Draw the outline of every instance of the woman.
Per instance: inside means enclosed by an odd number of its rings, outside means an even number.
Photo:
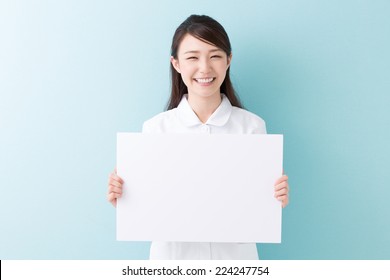
[[[190,15],[177,29],[172,40],[171,53],[171,67],[172,89],[167,111],[161,113],[144,123],[143,128],[144,133],[213,133],[243,134],[266,133],[265,122],[258,116],[243,109],[236,95],[230,80],[229,71],[232,57],[230,41],[223,27],[215,20],[207,16]],[[152,242],[150,254],[150,259],[258,259],[256,243],[213,243],[191,242]],[[123,181],[114,171],[109,177],[108,199],[115,207],[117,198],[121,197]],[[279,200],[284,208],[288,203],[288,177],[284,175],[274,184],[275,198]]]

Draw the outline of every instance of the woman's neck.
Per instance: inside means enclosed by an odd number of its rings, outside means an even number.
[[[222,100],[221,94],[215,94],[211,96],[207,97],[200,97],[196,95],[188,94],[188,102],[190,106],[197,116],[202,123],[206,123],[209,118],[215,111],[219,106],[221,104]]]

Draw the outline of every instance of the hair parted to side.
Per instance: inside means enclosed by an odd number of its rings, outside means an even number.
[[[226,32],[222,25],[212,18],[205,15],[190,15],[176,30],[172,39],[171,54],[176,60],[179,46],[186,34],[189,34],[198,39],[222,49],[229,57],[231,54],[231,48],[230,41]],[[176,71],[171,64],[170,66],[171,80],[171,95],[167,106],[167,110],[175,108],[178,106],[184,94],[188,93],[187,88],[182,79],[181,74]],[[225,79],[221,86],[221,93],[224,93],[227,97],[232,105],[238,107],[243,108],[236,94],[230,79],[230,66],[227,70]]]

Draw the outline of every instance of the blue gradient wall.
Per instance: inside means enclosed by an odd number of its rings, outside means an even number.
[[[191,13],[208,14],[221,22],[229,33],[233,48],[232,78],[245,106],[266,120],[269,133],[283,133],[285,137],[285,171],[290,176],[291,203],[283,212],[283,244],[259,244],[260,257],[266,259],[390,259],[389,169],[390,165],[389,133],[390,121],[390,53],[390,2],[386,1],[228,1],[222,2],[194,1],[5,1],[0,3],[0,259],[143,259],[148,257],[149,243],[116,242],[115,237],[115,209],[106,201],[107,177],[115,164],[115,139],[117,131],[139,131],[144,120],[163,110],[169,94],[169,51],[171,38],[176,27]]]

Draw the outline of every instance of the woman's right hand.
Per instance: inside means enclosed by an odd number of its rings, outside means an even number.
[[[117,204],[117,198],[120,198],[122,195],[122,191],[123,181],[116,173],[116,169],[109,175],[108,186],[108,200],[115,208]]]

